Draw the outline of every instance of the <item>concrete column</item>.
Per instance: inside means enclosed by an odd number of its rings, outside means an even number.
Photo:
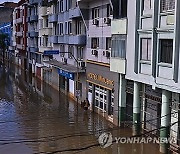
[[[95,85],[93,83],[92,88],[92,110],[94,113],[95,103]]]
[[[119,74],[119,127],[123,121],[125,121],[126,104],[126,80],[124,76],[125,75]]]
[[[161,125],[160,134],[160,138],[166,138],[168,139],[170,131],[170,108],[171,96],[171,92],[170,92],[166,90],[162,90],[162,100],[161,115]],[[168,149],[168,143],[162,143],[164,144],[160,144],[160,152],[165,153],[167,153]]]
[[[110,114],[111,110],[110,112],[111,102],[111,90],[107,90],[107,103],[106,110],[108,114],[109,116]]]
[[[141,125],[141,113],[140,115],[141,111],[141,100],[140,93],[141,87],[141,83],[135,82],[134,83],[134,88],[133,103],[133,134],[136,135],[140,133]]]

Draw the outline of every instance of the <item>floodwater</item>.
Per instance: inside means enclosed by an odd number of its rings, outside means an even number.
[[[32,77],[26,72],[12,65],[7,66],[5,67],[1,65],[0,68],[0,154],[21,154],[44,153],[50,154],[59,153],[65,153],[69,154],[73,153],[82,154],[118,154],[159,154],[158,145],[152,144],[118,144],[114,143],[110,146],[106,148],[102,148],[98,143],[98,137],[104,132],[108,132],[112,133],[113,137],[123,137],[132,135],[131,128],[120,129],[115,126],[100,116],[94,113],[83,111],[79,105],[68,98],[48,85]]]

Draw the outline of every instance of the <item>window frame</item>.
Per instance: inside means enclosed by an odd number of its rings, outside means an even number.
[[[152,59],[152,38],[140,38],[140,61],[145,61],[150,62]],[[144,40],[146,40],[146,59],[143,58],[143,54],[142,47],[143,43],[141,42]],[[150,52],[149,49],[149,44],[148,46],[149,41],[151,41],[150,46]],[[149,52],[150,54],[150,60],[149,57]]]

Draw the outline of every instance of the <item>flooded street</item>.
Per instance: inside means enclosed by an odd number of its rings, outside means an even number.
[[[113,137],[128,136],[132,135],[131,129],[120,129],[108,122],[100,116],[94,113],[84,111],[78,104],[39,80],[29,76],[29,74],[11,65],[4,67],[1,64],[0,71],[0,154],[21,154],[44,153],[76,153],[89,154],[93,153],[102,154],[114,154],[118,153],[123,154],[158,154],[159,152],[158,145],[152,144],[117,144],[115,143],[107,148],[101,148],[98,144],[98,137],[104,132],[112,132]]]

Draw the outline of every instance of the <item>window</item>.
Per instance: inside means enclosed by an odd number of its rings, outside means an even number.
[[[99,38],[92,38],[91,41],[91,48],[93,49],[97,49],[99,46]]]
[[[54,30],[54,35],[59,35],[59,28],[57,23],[55,23],[53,28]]]
[[[68,24],[68,34],[72,34],[72,21],[69,21]]]
[[[83,25],[84,27],[83,22],[82,20],[78,20],[77,22],[76,20],[76,35],[80,35],[84,33],[84,30],[83,27],[84,29]]]
[[[113,12],[110,4],[108,4],[107,7],[107,17],[111,16],[112,14],[113,16]]]
[[[59,35],[63,35],[63,23],[60,23],[59,26]]]
[[[127,0],[112,0],[113,10],[113,17],[116,19],[127,17]]]
[[[112,47],[111,56],[114,57],[119,57],[125,59],[126,55],[126,36],[122,35],[113,35],[112,38]]]
[[[153,1],[155,0],[143,0],[143,10],[149,10],[153,9]]]
[[[45,20],[45,27],[48,27],[48,24],[49,22],[47,17]]]
[[[72,0],[69,0],[69,6],[68,4],[70,10],[72,7]]]
[[[106,38],[106,50],[111,50],[111,38]]]
[[[77,59],[79,60],[83,60],[83,47],[77,47]]]
[[[172,10],[176,9],[175,8],[175,0],[161,0],[161,10],[162,12]]]
[[[60,0],[59,3],[59,12],[63,12],[63,0]]]
[[[74,47],[73,46],[69,46],[68,52],[71,52],[69,53],[68,54],[68,58],[72,58],[72,55],[74,55]]]
[[[64,54],[65,50],[65,46],[64,45],[60,45],[60,56],[63,57],[64,57],[65,53]]]
[[[149,38],[142,38],[141,41],[141,48],[140,46],[141,54],[141,60],[143,60],[150,61],[151,59],[151,39]]]
[[[160,62],[172,64],[173,50],[173,39],[161,39],[160,42],[160,50],[161,54],[160,58]]]
[[[92,19],[96,19],[99,18],[99,8],[93,8],[92,11]]]

